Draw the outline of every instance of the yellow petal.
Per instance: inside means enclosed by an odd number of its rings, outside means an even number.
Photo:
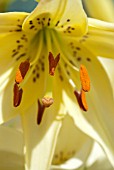
[[[82,46],[84,46],[95,55],[98,56],[106,57],[110,58],[114,58],[114,40],[113,42],[114,36],[114,24],[112,24],[101,21],[93,19],[89,19],[89,27],[88,34],[83,37],[79,40],[81,42]]]
[[[51,1],[45,0],[41,0],[38,5],[32,13],[28,16],[24,22],[23,27],[24,30],[35,33],[45,27],[53,28],[54,29],[63,33],[63,34],[80,36],[81,35],[85,33],[87,29],[87,19],[82,7],[81,1],[80,0],[74,1],[76,0],[62,0],[64,1],[58,0],[49,0]]]
[[[28,15],[28,13],[24,12],[10,12],[6,13],[0,13],[0,37],[1,35],[1,34],[6,33],[16,32],[20,32],[22,27],[22,24],[24,20]]]
[[[88,20],[89,24],[88,22],[89,26],[93,27],[104,30],[114,32],[114,23],[110,23],[105,21],[97,20],[99,19],[88,18]]]
[[[114,22],[114,5],[113,0],[100,0],[98,3],[98,0],[83,0],[83,2],[86,8],[89,15],[89,16],[102,20],[112,22]]]

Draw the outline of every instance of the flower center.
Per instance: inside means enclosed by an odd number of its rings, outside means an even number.
[[[26,61],[20,63],[19,67],[16,73],[14,88],[14,96],[13,100],[14,106],[15,107],[19,106],[21,102],[23,90],[22,89],[22,82],[24,85],[23,81],[27,73],[30,68],[30,62],[28,60],[24,60]],[[54,76],[55,70],[60,59],[60,54],[59,54],[54,58],[53,54],[50,51],[48,56],[49,70],[49,74],[53,76]],[[43,105],[40,104],[40,102],[38,102],[39,110],[38,112],[40,113],[38,115],[43,115],[44,110],[45,108],[50,106],[53,102],[53,99],[52,98],[48,98],[44,97],[42,100]],[[39,119],[38,122],[40,122]],[[43,116],[39,116],[41,117]]]

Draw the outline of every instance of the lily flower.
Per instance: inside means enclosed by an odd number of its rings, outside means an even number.
[[[113,128],[113,99],[112,88],[106,72],[97,57],[99,55],[104,57],[113,58],[114,46],[114,25],[94,19],[87,19],[80,0],[41,0],[35,10],[30,13],[20,12],[1,13],[0,16],[0,94],[0,123],[6,122],[19,114],[21,115],[26,149],[26,169],[32,170],[39,169],[49,169],[51,164],[57,139],[63,120],[68,113],[74,121],[74,123],[78,128],[101,144],[107,154],[107,155],[114,167],[114,142]],[[90,88],[90,81],[91,83],[91,91]]]
[[[114,22],[114,4],[113,0],[100,0],[98,4],[98,1],[96,0],[82,0],[83,3],[85,7],[85,9],[89,16],[93,17],[94,18],[100,19],[101,20],[110,22]]]

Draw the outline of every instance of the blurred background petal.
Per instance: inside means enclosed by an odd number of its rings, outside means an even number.
[[[85,10],[89,17],[91,17],[102,20],[110,22],[114,22],[114,0],[98,0],[100,1],[96,0],[82,0],[82,2],[84,6]]]

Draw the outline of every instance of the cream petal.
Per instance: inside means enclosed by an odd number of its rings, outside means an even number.
[[[82,0],[82,1],[84,4],[86,8],[88,15],[95,18],[106,21],[113,22],[114,22],[114,7],[113,0],[107,0],[109,1],[105,0],[100,0],[98,4],[98,1],[96,0],[91,0],[93,1],[89,0]]]
[[[69,42],[68,46],[71,48],[73,57],[77,59],[76,60],[81,62],[84,59],[79,55],[83,55],[79,53],[81,52],[83,53],[84,48],[90,52],[88,53],[92,53],[92,55],[96,56],[100,56],[104,57],[113,58],[114,48],[114,40],[113,42],[114,36],[114,24],[110,24],[105,22],[93,19],[89,19],[89,28],[87,34],[86,34],[80,38],[71,38],[65,37],[67,43]],[[87,57],[86,60],[90,61],[90,57],[92,59],[91,55],[88,59]]]
[[[58,0],[49,0],[51,1],[45,0],[41,0],[38,5],[32,13],[26,19],[23,24],[23,28],[26,32],[27,31],[35,33],[40,30],[44,27],[54,28],[55,30],[59,31],[64,34],[66,34],[70,36],[72,35],[79,36],[85,33],[87,29],[87,21],[86,14],[84,13],[82,5],[80,0],[74,1],[76,0],[62,0],[64,1]]]
[[[62,37],[61,41],[58,43],[60,43],[62,47],[62,43],[65,50],[67,48],[66,54],[65,55],[72,64],[72,66],[74,65],[78,67],[79,69],[79,66],[82,62],[91,63],[93,59],[93,57],[101,56],[103,57],[114,58],[113,54],[114,52],[114,47],[113,49],[114,44],[113,39],[114,33],[114,29],[110,27],[108,27],[110,24],[109,25],[105,27],[105,23],[104,26],[100,27],[102,28],[95,26],[95,27],[91,25],[90,27],[89,25],[89,32],[80,38],[64,37]],[[69,59],[70,57],[70,61]]]
[[[14,129],[8,127],[0,126],[0,169],[5,170],[24,170],[24,155],[23,150],[24,148],[23,137],[21,132],[17,131]]]
[[[114,52],[114,40],[113,42],[114,36],[114,24],[112,24],[101,21],[93,19],[89,19],[89,25],[88,34],[83,37],[79,40],[82,44],[84,46],[89,50],[95,55],[97,56],[101,56],[110,58],[114,58],[113,54]]]
[[[56,114],[58,110],[58,107],[54,106],[56,105],[54,104],[45,110],[44,113],[42,120],[40,125],[37,124],[37,115],[38,109],[37,104],[35,104],[32,106],[25,112],[27,113],[22,113],[22,119],[23,125],[24,135],[26,150],[26,169],[29,170],[33,170],[38,169],[40,170],[45,169],[49,169],[52,159],[55,146],[59,130],[61,126],[61,120],[57,120],[56,118]]]
[[[114,85],[113,87],[114,81],[114,69],[113,65],[114,61],[113,59],[110,59],[99,57],[100,62],[103,64],[104,68],[106,71],[110,80],[111,85],[112,87],[113,93],[114,95]]]
[[[91,26],[96,28],[105,30],[114,32],[114,23],[112,23],[104,21],[98,20],[99,19],[88,18],[88,24]]]

